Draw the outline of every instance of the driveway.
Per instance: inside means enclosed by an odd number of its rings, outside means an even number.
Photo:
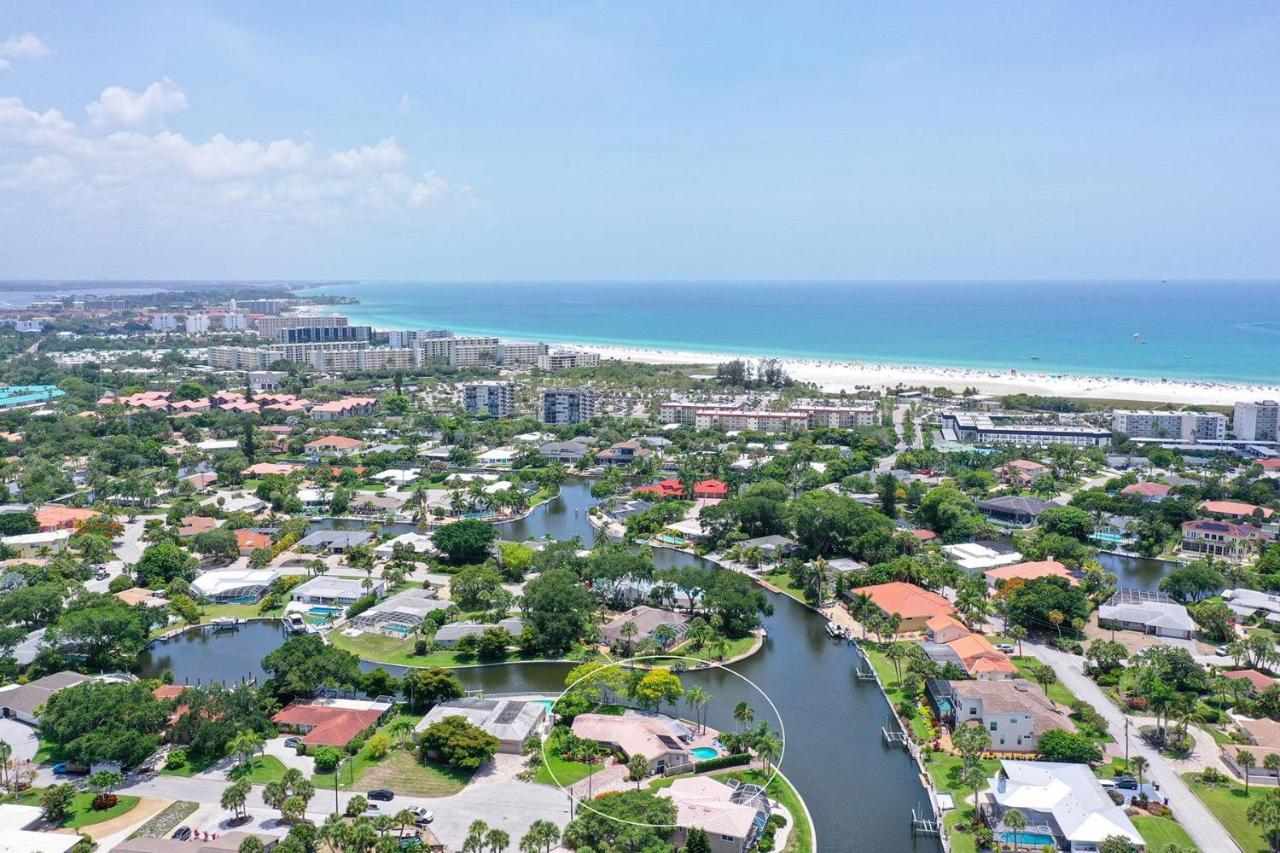
[[[38,739],[35,729],[13,719],[0,718],[0,741],[5,741],[12,749],[12,759],[16,762],[32,760],[38,749]]]
[[[1177,767],[1157,751],[1143,743],[1134,730],[1134,721],[1130,720],[1129,753],[1147,758],[1149,766],[1146,776],[1157,785],[1180,822],[1197,846],[1203,851],[1240,851],[1239,847],[1222,825],[1179,776]],[[1084,672],[1081,659],[1033,642],[1023,640],[1024,650],[1052,667],[1060,682],[1077,697],[1091,704],[1107,722],[1110,733],[1122,750],[1125,742],[1125,716]],[[1202,749],[1197,739],[1197,750]]]
[[[310,756],[299,756],[295,748],[285,747],[285,741],[289,739],[288,735],[267,740],[264,745],[264,753],[277,758],[288,768],[295,768],[301,771],[309,778],[314,772],[314,758]]]

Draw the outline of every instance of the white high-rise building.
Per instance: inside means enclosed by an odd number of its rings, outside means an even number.
[[[179,315],[168,313],[152,314],[150,320],[150,325],[153,330],[165,332],[175,332],[179,330],[181,323]]]
[[[393,348],[402,348],[418,346],[420,341],[437,340],[452,338],[454,334],[447,330],[388,330],[388,345]]]
[[[1249,441],[1280,441],[1280,401],[1260,401],[1258,402],[1237,402],[1234,407],[1233,420],[1233,432],[1238,439]]]
[[[467,414],[487,414],[496,418],[510,418],[516,413],[516,384],[509,382],[476,382],[463,385],[463,403]]]
[[[1112,429],[1133,438],[1150,438],[1185,441],[1222,440],[1226,438],[1227,420],[1224,414],[1213,412],[1192,412],[1137,410],[1118,410],[1113,413]]]
[[[205,314],[188,314],[185,319],[185,331],[189,334],[204,334],[209,332],[211,325],[210,317]]]
[[[578,387],[545,388],[540,395],[539,417],[543,424],[571,424],[589,421],[595,414],[596,395],[593,389]]]

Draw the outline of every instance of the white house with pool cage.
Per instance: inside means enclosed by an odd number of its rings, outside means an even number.
[[[191,584],[191,588],[196,597],[214,603],[232,603],[237,604],[254,603],[261,599],[272,582],[279,576],[279,572],[270,569],[254,570],[229,569],[209,571],[198,576]]]
[[[980,807],[983,821],[994,830],[996,840],[1014,847],[1037,849],[1048,846],[1077,853],[1097,851],[1106,837],[1121,836],[1142,850],[1146,843],[1122,808],[1115,805],[1087,764],[1002,760],[998,774],[989,780],[990,787],[980,795]],[[1024,816],[1025,827],[1014,832],[1004,822],[1004,816],[1015,809]]]
[[[402,638],[413,632],[432,611],[448,609],[453,602],[438,600],[434,589],[407,589],[392,596],[359,614],[350,621],[352,625],[364,630]]]

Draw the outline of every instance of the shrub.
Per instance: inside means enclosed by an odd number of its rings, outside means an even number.
[[[106,810],[111,808],[117,805],[118,801],[117,795],[109,793],[101,793],[94,796],[92,803],[92,808],[99,811]]]
[[[1206,784],[1219,784],[1224,781],[1225,777],[1220,771],[1213,767],[1207,767],[1200,773],[1201,781]]]
[[[694,773],[703,773],[723,768],[741,766],[749,764],[752,758],[746,753],[737,753],[706,760],[694,762]]]
[[[329,746],[322,746],[316,750],[314,757],[315,768],[318,772],[325,773],[332,772],[336,767],[341,759],[341,754],[336,748]]]
[[[185,766],[188,762],[188,756],[186,750],[182,749],[174,749],[168,754],[165,767],[168,769],[179,769]]]

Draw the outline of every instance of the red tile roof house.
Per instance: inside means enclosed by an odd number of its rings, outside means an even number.
[[[1065,565],[1055,560],[1025,562],[996,568],[986,571],[984,575],[989,587],[996,588],[1001,582],[1017,579],[1028,581],[1042,577],[1061,577],[1067,579],[1071,585],[1078,585],[1079,581]]]
[[[181,519],[181,525],[177,531],[178,538],[187,538],[216,529],[219,525],[218,519],[201,516],[186,516]]]
[[[1119,493],[1124,497],[1140,497],[1144,502],[1153,503],[1158,503],[1164,500],[1172,490],[1172,486],[1164,483],[1150,482],[1138,482],[1124,487]]]
[[[925,631],[929,620],[940,615],[951,615],[955,612],[952,604],[940,595],[910,583],[891,582],[858,588],[851,591],[850,595],[865,594],[887,616],[898,615],[902,617],[898,633],[913,633]]]
[[[1033,484],[1037,478],[1052,471],[1049,467],[1033,461],[1019,459],[1011,461],[994,469],[993,472],[997,477],[1000,483],[1008,485],[1029,486]]]
[[[35,518],[41,532],[47,532],[64,529],[76,529],[100,514],[93,510],[56,506],[45,506],[35,511]]]
[[[664,498],[683,498],[685,493],[684,486],[679,480],[667,479],[654,484],[639,487],[632,492],[636,494],[654,495]],[[729,489],[728,485],[722,481],[714,479],[709,479],[693,483],[693,493],[695,498],[704,499],[722,499],[728,497]]]
[[[301,468],[301,466],[290,463],[258,462],[246,468],[241,474],[251,477],[259,477],[271,475],[282,475],[286,476]]]
[[[360,734],[375,727],[393,707],[390,702],[325,698],[306,701],[294,701],[272,717],[272,721],[282,730],[302,735],[302,743],[308,746],[330,746],[344,748]]]
[[[246,529],[239,529],[234,531],[239,549],[239,553],[243,556],[247,556],[255,550],[262,548],[271,548],[273,539],[268,534]]]
[[[1250,693],[1260,693],[1277,684],[1276,680],[1256,670],[1247,669],[1226,672],[1222,673],[1225,677],[1234,681],[1246,682],[1251,686]]]
[[[1275,514],[1274,510],[1243,502],[1226,500],[1209,500],[1201,503],[1198,508],[1202,513],[1211,516],[1244,520],[1260,518],[1269,519]]]
[[[346,456],[358,451],[363,445],[362,440],[341,436],[331,435],[315,439],[305,444],[304,446],[308,455],[312,457],[329,456]]]

